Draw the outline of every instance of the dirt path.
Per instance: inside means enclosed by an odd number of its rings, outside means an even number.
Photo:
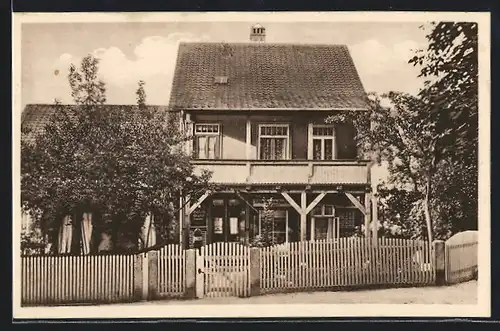
[[[369,303],[396,304],[477,304],[477,281],[473,281],[451,286],[435,287],[404,288],[342,292],[321,292],[301,293],[279,294],[265,295],[247,298],[207,298],[196,300],[188,300],[184,301],[168,300],[134,303],[129,305],[168,305],[211,304],[319,304],[371,304]]]

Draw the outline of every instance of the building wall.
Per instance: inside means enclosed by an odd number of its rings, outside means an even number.
[[[308,141],[308,121],[318,124],[323,124],[327,114],[319,116],[305,116],[302,114],[295,114],[293,115],[251,115],[249,118],[252,123],[251,146],[251,159],[258,159],[258,125],[275,123],[280,124],[289,124],[289,133],[291,148],[291,159],[303,160],[307,159]],[[193,116],[192,119],[195,123],[220,123],[222,132],[222,159],[246,159],[246,115],[220,115],[202,114]],[[354,138],[353,128],[345,124],[336,125],[337,159],[356,159],[356,144]]]

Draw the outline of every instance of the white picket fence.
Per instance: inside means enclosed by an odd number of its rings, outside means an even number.
[[[197,279],[204,284],[201,284],[203,289],[198,287],[197,294],[198,297],[208,296],[209,297],[224,297],[231,296],[244,297],[249,296],[250,286],[249,281],[250,259],[250,248],[234,242],[219,242],[202,247],[197,258],[197,268],[201,269],[201,276]]]
[[[445,275],[446,283],[450,284],[468,281],[477,277],[478,261],[478,236],[477,231],[465,231],[456,234],[450,238],[445,243]]]
[[[21,303],[24,305],[45,304],[77,303],[118,302],[134,300],[134,282],[136,275],[134,268],[136,255],[97,255],[95,256],[27,256],[21,258]]]
[[[216,243],[204,246],[198,250],[184,250],[180,245],[169,245],[147,253],[124,255],[51,256],[21,256],[21,304],[26,305],[43,305],[77,303],[108,303],[172,297],[223,297],[232,296],[245,297],[261,293],[334,289],[389,285],[404,286],[431,285],[436,283],[435,253],[427,241],[380,238],[376,241],[363,238],[340,238],[336,239],[288,243],[264,248],[252,248],[236,243]],[[476,231],[467,231],[450,238],[445,244],[445,277],[447,283],[463,282],[477,277],[478,242]]]
[[[186,252],[180,245],[174,244],[167,245],[158,250],[157,276],[158,282],[158,290],[157,297],[179,297],[184,295],[185,291],[186,258]]]
[[[375,244],[370,239],[358,238],[338,238],[340,239],[289,243],[261,249],[261,292],[276,292],[292,290],[310,290],[350,286],[383,285],[403,284],[410,285],[417,285],[432,284],[435,278],[432,261],[431,248],[428,242],[424,241],[380,238]]]

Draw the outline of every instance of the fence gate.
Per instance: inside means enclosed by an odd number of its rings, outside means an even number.
[[[232,296],[243,297],[249,296],[250,290],[250,248],[234,242],[220,242],[204,246],[198,251],[196,266],[197,273],[196,282],[196,293],[198,298],[209,297],[228,297]]]

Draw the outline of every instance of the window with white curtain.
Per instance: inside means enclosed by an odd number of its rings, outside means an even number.
[[[259,159],[266,160],[283,160],[288,159],[289,141],[289,128],[287,124],[259,124]]]
[[[221,132],[219,124],[195,124],[194,132],[195,138],[194,145],[195,143],[195,157],[199,159],[217,159],[221,158]]]
[[[335,131],[333,125],[313,125],[312,139],[313,149],[313,160],[333,160],[335,157]]]

